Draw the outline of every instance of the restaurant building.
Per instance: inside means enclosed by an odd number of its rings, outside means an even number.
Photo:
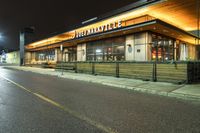
[[[122,8],[106,14],[102,16],[93,18],[83,22],[78,26],[72,29],[67,30],[64,32],[27,45],[25,47],[25,64],[59,63],[60,62],[76,62],[74,61],[83,62],[93,61],[102,62],[125,61],[135,61],[150,62],[156,60],[160,62],[175,61],[200,60],[200,55],[199,40],[198,35],[199,29],[198,24],[198,13],[196,0],[141,0]],[[195,31],[198,34],[194,34]]]

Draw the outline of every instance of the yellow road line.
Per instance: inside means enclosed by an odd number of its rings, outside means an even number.
[[[67,113],[79,119],[84,121],[93,126],[107,133],[118,133],[118,132],[114,130],[109,127],[107,127],[98,122],[95,121],[74,111],[70,109],[65,106],[63,106],[56,102],[40,94],[34,92],[15,82],[1,75],[0,76],[1,77],[6,80],[10,82],[21,89],[22,89],[28,92],[29,93],[30,93],[43,100],[60,109],[61,109]]]

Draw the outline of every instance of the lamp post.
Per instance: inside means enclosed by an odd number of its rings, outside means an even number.
[[[62,72],[61,75],[63,75],[63,70],[64,72],[63,67],[63,45],[61,43],[60,48],[61,54],[62,56],[61,61],[62,59],[61,64],[62,71],[61,69]]]

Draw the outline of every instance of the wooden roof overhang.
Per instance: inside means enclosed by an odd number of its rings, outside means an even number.
[[[190,44],[196,44],[196,41],[197,37],[185,31],[167,23],[157,19],[155,20],[154,20],[138,24],[115,30],[97,34],[95,34],[80,38],[70,40],[52,44],[45,46],[29,50],[30,51],[37,51],[42,50],[55,48],[59,48],[61,44],[65,47],[68,47],[75,46],[78,44],[93,41],[108,38],[119,36],[126,35],[134,33],[146,31],[150,31],[164,35]]]
[[[61,43],[65,42],[64,45],[66,46],[77,45],[75,44],[80,41],[74,41],[76,40],[83,40],[87,41],[89,36],[83,38],[74,39],[74,30],[80,30],[100,24],[105,22],[106,23],[113,20],[120,19],[124,21],[128,19],[133,18],[144,15],[148,15],[153,17],[158,20],[162,20],[163,24],[160,25],[158,24],[153,27],[149,28],[149,30],[153,30],[155,32],[161,32],[163,28],[168,30],[163,30],[162,34],[169,36],[195,44],[194,41],[193,36],[186,32],[194,31],[198,31],[198,23],[200,23],[198,19],[198,10],[199,6],[198,5],[197,0],[141,0],[137,3],[134,3],[122,8],[112,12],[99,17],[95,20],[86,24],[82,24],[74,28],[67,30],[64,32],[30,44],[26,46],[26,49],[32,51],[37,49],[50,48],[58,47],[60,45],[57,43]],[[116,34],[130,27],[134,27],[138,25],[134,25],[128,26],[122,29],[118,29],[114,31],[108,31]],[[106,36],[111,36],[106,34],[109,32],[99,33],[97,38],[102,38],[101,35]],[[173,30],[175,26],[177,30],[178,28],[178,31]],[[134,28],[130,31],[133,32]],[[171,27],[172,29],[168,28]]]

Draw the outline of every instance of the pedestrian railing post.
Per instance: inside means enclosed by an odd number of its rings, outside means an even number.
[[[152,65],[152,81],[154,81],[154,62]]]
[[[96,63],[92,62],[92,74],[95,75],[95,64]]]
[[[155,63],[155,82],[157,82],[157,60]]]
[[[63,60],[61,63],[61,72],[62,70],[61,75],[63,75],[64,68],[63,65]]]
[[[78,71],[77,68],[78,70],[77,66],[77,62],[74,63],[75,69],[75,73],[78,73]]]
[[[187,82],[189,85],[190,81],[190,62],[188,60],[187,65]]]
[[[197,73],[198,77],[197,78],[199,83],[200,81],[200,62],[197,62]]]
[[[154,82],[157,82],[157,64],[156,60],[153,64],[152,78]]]
[[[116,77],[119,77],[119,62],[116,62]]]

